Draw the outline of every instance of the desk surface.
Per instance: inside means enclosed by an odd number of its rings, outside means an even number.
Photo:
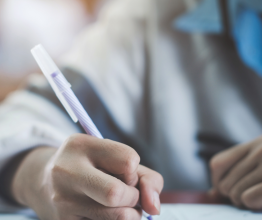
[[[187,191],[185,192],[163,192],[160,197],[161,203],[185,203],[204,204],[227,204],[230,202],[227,200],[222,198],[214,197],[210,196],[208,193],[202,192],[191,192]]]

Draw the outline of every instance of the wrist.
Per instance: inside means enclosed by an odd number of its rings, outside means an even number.
[[[15,205],[19,205],[15,200],[12,195],[12,192],[11,185],[14,175],[16,171],[20,165],[25,156],[30,152],[28,150],[17,155],[10,160],[5,166],[1,172],[0,177],[0,185],[1,183],[0,191],[1,197],[2,197],[9,203]]]
[[[15,201],[24,206],[31,207],[35,204],[37,198],[39,198],[41,190],[41,184],[44,174],[44,170],[47,163],[50,159],[55,153],[57,149],[49,147],[39,147],[29,152],[24,158],[15,172],[11,186],[11,192],[13,197]]]

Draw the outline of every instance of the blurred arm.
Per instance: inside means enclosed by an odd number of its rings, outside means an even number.
[[[39,146],[47,146],[58,147],[70,135],[78,131],[73,123],[62,111],[46,100],[37,95],[26,91],[17,91],[9,96],[0,107],[0,176],[1,176],[0,180],[1,190],[0,201],[2,198],[5,202],[0,203],[0,211],[14,211],[17,207],[11,205],[6,201],[6,197],[10,197],[10,189],[9,189],[13,174],[26,154],[32,149]]]

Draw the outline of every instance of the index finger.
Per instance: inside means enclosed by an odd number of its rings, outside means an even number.
[[[74,142],[69,144],[75,146],[81,151],[81,154],[85,155],[88,159],[93,165],[95,167],[120,179],[128,185],[135,186],[138,180],[137,171],[138,166],[140,162],[140,158],[134,149],[124,144],[120,143],[110,140],[104,139],[100,139],[87,135],[78,135],[76,140],[71,140]]]
[[[137,172],[138,166],[140,162],[140,158],[136,151],[132,148],[124,144],[110,140],[105,139],[101,140],[95,139],[91,137],[89,140],[90,145],[87,152],[89,159],[93,162],[96,167],[106,171],[120,179],[128,185],[135,186],[138,180]]]

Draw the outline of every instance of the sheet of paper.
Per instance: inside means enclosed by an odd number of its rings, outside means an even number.
[[[162,205],[161,212],[161,216],[154,216],[153,220],[262,220],[262,213],[257,213],[245,210],[241,210],[229,205],[213,205],[179,204],[171,204],[169,205]],[[145,218],[142,219],[145,220]]]
[[[207,205],[185,204],[172,204],[168,205],[162,205],[161,211],[161,215],[152,217],[155,220],[262,220],[262,213],[257,213],[245,210],[241,210],[231,206],[225,205]],[[25,217],[22,215],[6,215],[0,214],[0,220],[33,220],[30,218]],[[144,217],[143,220],[147,220]]]
[[[8,214],[4,215],[5,214],[0,214],[0,220],[33,220],[30,218],[28,218],[22,215],[12,215]]]

